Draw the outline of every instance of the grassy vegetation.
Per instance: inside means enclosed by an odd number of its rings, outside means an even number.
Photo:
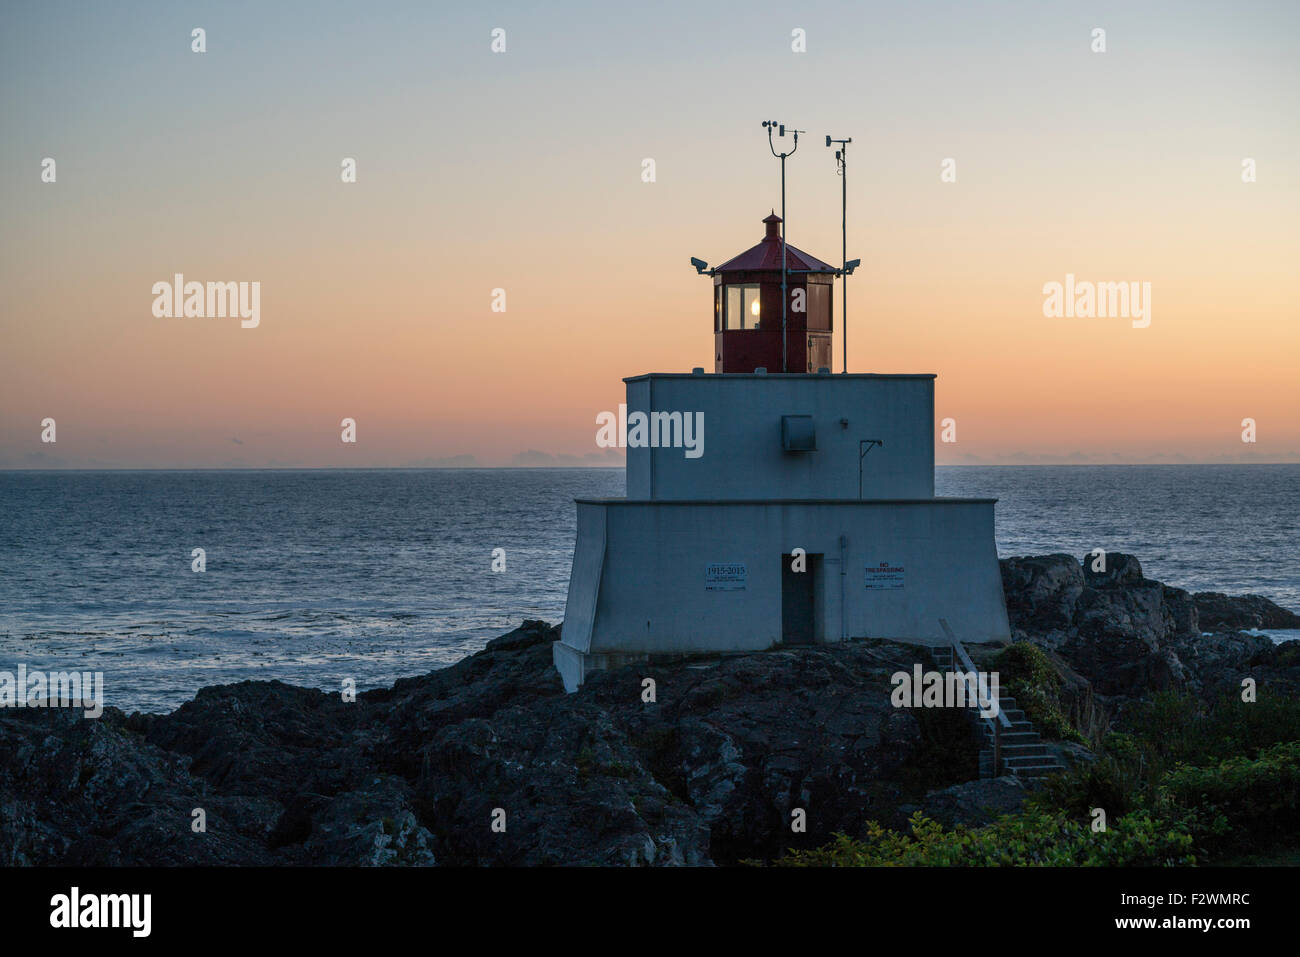
[[[1048,780],[1046,787],[1032,795],[1022,812],[1005,816],[984,827],[946,829],[918,814],[912,817],[910,834],[888,830],[873,822],[860,837],[838,835],[828,846],[789,854],[777,863],[786,866],[993,865],[1156,865],[1284,863],[1300,860],[1300,701],[1267,697],[1248,704],[1233,695],[1209,705],[1189,695],[1165,691],[1135,705],[1122,716],[1119,730],[1106,735],[1094,762]],[[1021,650],[1002,662],[1023,684],[1015,696],[1036,723],[1052,715],[1054,684],[1034,655]],[[1094,808],[1106,812],[1106,831],[1093,831]]]
[[[829,845],[809,851],[793,851],[776,863],[781,866],[1065,866],[1157,866],[1195,863],[1190,836],[1141,811],[1117,820],[1105,833],[1092,833],[1089,827],[1059,814],[1035,809],[1019,815],[1008,815],[983,828],[946,830],[917,812],[911,819],[911,834],[904,834],[871,824],[863,838],[855,840],[841,834]]]
[[[1004,649],[993,659],[991,670],[998,672],[1001,692],[1015,698],[1018,705],[1043,737],[1058,740],[1066,740],[1087,745],[1085,738],[1071,723],[1063,707],[1061,696],[1065,681],[1039,646],[1024,642],[1017,642]]]

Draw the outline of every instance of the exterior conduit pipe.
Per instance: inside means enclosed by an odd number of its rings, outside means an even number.
[[[841,629],[841,642],[847,641],[847,627],[845,598],[846,592],[846,560],[847,536],[842,534],[839,538],[840,554],[840,607]]]

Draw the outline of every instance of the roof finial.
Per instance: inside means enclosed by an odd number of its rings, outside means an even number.
[[[773,210],[771,214],[763,220],[766,227],[765,241],[779,240],[780,236],[779,227],[781,222],[781,218],[777,216]]]

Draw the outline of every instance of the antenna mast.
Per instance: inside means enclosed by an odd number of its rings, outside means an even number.
[[[778,130],[778,135],[784,138],[787,126],[777,121],[763,121],[762,126],[768,130],[769,145],[772,154],[781,160],[781,186],[782,208],[781,240],[782,250],[782,312],[781,316],[782,326],[782,372],[788,372],[788,356],[786,328],[787,324],[788,291],[787,286],[786,234],[786,200],[785,177],[785,159],[797,151],[799,133],[807,131],[791,129],[793,136],[793,147],[788,153],[776,151],[772,138],[774,129]]]
[[[841,299],[842,305],[842,335],[843,339],[842,354],[842,372],[847,374],[847,277],[850,271],[848,267],[846,229],[847,193],[847,145],[852,142],[852,138],[834,139],[828,134],[825,142],[828,148],[833,144],[839,144],[840,148],[834,153],[837,164],[837,174],[841,177],[842,185],[842,267],[841,271],[842,285]]]

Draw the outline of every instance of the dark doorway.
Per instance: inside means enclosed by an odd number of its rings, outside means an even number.
[[[804,570],[796,571],[796,558],[786,553],[782,558],[782,641],[786,644],[813,644],[817,635],[816,611],[817,579],[822,555],[803,555]]]

